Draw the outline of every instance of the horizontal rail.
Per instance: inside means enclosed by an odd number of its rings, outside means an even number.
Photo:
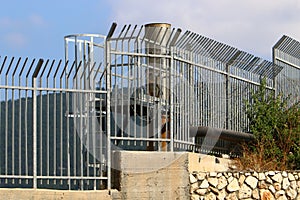
[[[94,90],[80,89],[76,89],[58,88],[47,88],[35,87],[37,88],[32,87],[16,86],[0,85],[0,89],[4,89],[19,90],[31,90],[44,91],[61,92],[68,92],[85,93],[105,94],[108,92],[104,90]]]
[[[65,180],[63,179],[72,180],[107,180],[107,177],[95,177],[77,176],[37,176],[37,179],[52,179]],[[15,175],[0,175],[0,179],[29,179],[33,179],[33,176],[29,176]]]
[[[209,71],[216,72],[223,75],[229,76],[230,78],[234,78],[234,79],[243,81],[254,85],[259,86],[260,84],[259,82],[255,82],[245,78],[239,77],[241,76],[234,75],[228,72],[213,68],[206,66],[202,64],[197,63],[187,60],[180,58],[175,56],[174,59],[182,62],[188,64],[199,67],[203,69],[205,69]],[[270,86],[266,86],[267,90],[268,89],[274,90],[274,88]]]

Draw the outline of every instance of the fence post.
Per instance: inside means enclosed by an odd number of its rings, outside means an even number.
[[[169,79],[170,97],[170,102],[169,100],[170,108],[170,112],[169,117],[170,123],[170,151],[173,152],[174,150],[174,112],[174,105],[175,105],[173,100],[174,96],[173,98],[174,93],[173,89],[174,85],[173,81],[174,81],[172,74],[174,70],[173,67],[174,69],[174,48],[172,45],[170,49],[171,56],[170,61],[169,75]]]
[[[106,122],[107,126],[106,130],[107,138],[107,189],[111,189],[111,138],[110,140],[111,130],[110,124],[111,118],[110,114],[111,88],[111,66],[110,47],[110,39],[112,36],[116,28],[117,24],[115,23],[112,24],[112,25],[105,41],[105,56],[106,76],[107,92],[106,101],[106,112],[107,120]]]
[[[33,188],[36,189],[37,187],[37,76],[41,67],[43,63],[43,59],[39,59],[38,63],[32,76],[32,84],[33,88],[32,93],[33,103],[32,107],[33,111],[33,122],[32,120],[33,126]]]

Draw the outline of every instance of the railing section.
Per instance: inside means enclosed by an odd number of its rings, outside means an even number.
[[[105,130],[106,118],[105,111],[96,108],[101,107],[102,101],[96,102],[95,99],[105,99],[107,92],[98,88],[85,89],[82,85],[87,82],[95,84],[102,74],[91,74],[88,68],[98,70],[103,66],[89,61],[77,63],[51,60],[21,59],[2,57],[0,68],[0,99],[0,187],[54,188],[59,189],[97,189],[107,187],[107,153],[105,143],[102,138],[106,135]]]

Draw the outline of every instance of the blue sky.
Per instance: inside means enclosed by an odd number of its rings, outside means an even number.
[[[63,58],[64,54],[64,36],[73,33],[81,33],[85,32],[90,33],[106,33],[111,21],[109,16],[111,12],[111,6],[107,5],[106,1],[91,0],[87,1],[53,0],[49,1],[27,0],[17,0],[13,1],[5,1],[1,3],[0,22],[0,55],[39,57],[48,58]]]
[[[175,0],[171,1],[165,0],[145,0],[141,1],[135,0],[68,0],[12,0],[2,2],[0,9],[0,55],[17,56],[35,58],[64,58],[64,36],[75,33],[94,33],[107,34],[112,22],[117,22],[119,27],[128,23],[141,25],[150,22],[167,22],[176,27],[192,31],[239,48],[264,58],[271,59],[271,48],[282,35],[286,34],[300,41],[300,0],[243,0]]]

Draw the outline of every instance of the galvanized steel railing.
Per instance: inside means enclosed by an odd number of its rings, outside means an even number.
[[[0,81],[1,104],[0,109],[0,128],[1,132],[0,143],[0,187],[12,187],[21,186],[39,188],[89,189],[110,188],[110,182],[112,161],[111,151],[119,150],[195,151],[205,153],[224,154],[236,153],[236,141],[228,140],[227,136],[233,133],[248,132],[248,120],[244,111],[244,100],[251,100],[251,92],[257,89],[262,78],[266,78],[268,90],[277,90],[276,79],[279,73],[284,73],[285,66],[274,64],[232,47],[188,31],[182,34],[180,29],[172,29],[169,24],[149,24],[142,27],[127,25],[117,31],[114,23],[107,36],[92,34],[69,35],[65,37],[65,62],[46,61],[10,60],[6,57],[1,58]],[[193,130],[209,130],[205,133],[198,134]],[[213,137],[209,137],[209,133],[213,133]]]
[[[277,65],[281,66],[283,69],[276,78],[276,90],[277,94],[281,94],[285,96],[290,96],[290,104],[297,103],[300,99],[299,92],[300,94],[300,42],[287,36],[283,36],[273,47],[273,62]]]
[[[172,29],[169,24],[149,24],[141,27],[128,25],[123,26],[119,31],[115,31],[117,25],[114,24],[104,42],[100,43],[94,42],[96,37],[84,38],[89,35],[77,35],[66,37],[66,55],[70,56],[79,62],[90,56],[91,60],[106,63],[106,71],[110,73],[109,89],[111,97],[109,102],[111,111],[110,135],[113,149],[160,150],[195,150],[194,143],[202,143],[201,139],[196,141],[190,134],[190,127],[208,127],[243,132],[248,132],[248,122],[244,110],[244,100],[251,98],[250,93],[258,88],[262,77],[266,78],[268,89],[275,90],[275,78],[282,68],[269,62],[237,49],[202,36],[188,31],[182,34],[180,29]],[[96,47],[105,49],[104,54],[93,53]],[[94,48],[85,48],[85,44],[93,44]],[[228,145],[222,144],[220,148],[226,149]],[[199,148],[203,152],[208,150]],[[211,142],[216,144],[216,140]]]
[[[1,103],[0,111],[0,187],[23,187],[69,189],[98,189],[107,185],[107,153],[105,143],[102,137],[105,130],[96,126],[95,120],[101,125],[107,119],[99,120],[103,113],[95,111],[95,97],[99,96],[106,97],[106,90],[87,89],[81,86],[87,81],[91,81],[94,85],[102,73],[92,75],[86,69],[90,67],[99,71],[102,66],[89,62],[72,63],[52,60],[20,59],[1,57],[0,82]],[[86,132],[90,133],[88,138]]]

